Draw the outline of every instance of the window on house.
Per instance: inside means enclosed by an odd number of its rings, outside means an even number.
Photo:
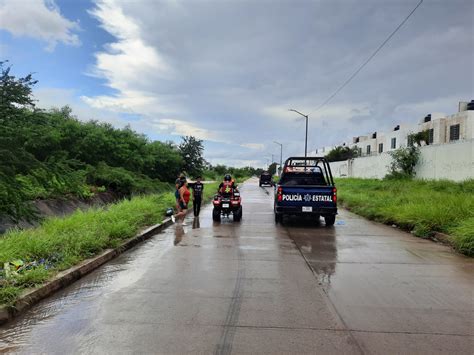
[[[396,149],[396,139],[395,137],[391,139],[391,149]]]
[[[429,129],[428,144],[432,144],[434,140],[434,129]]]
[[[358,148],[358,155],[361,156],[362,156],[362,148]]]
[[[460,136],[460,124],[455,124],[457,125],[451,125],[450,128],[450,141],[452,141],[459,140]]]
[[[378,152],[381,153],[383,152],[383,143],[379,143],[378,148]]]
[[[371,146],[369,145],[367,145],[366,150],[367,155],[370,155],[371,151]]]
[[[414,145],[414,140],[412,135],[408,135],[408,137],[407,142],[409,147]]]

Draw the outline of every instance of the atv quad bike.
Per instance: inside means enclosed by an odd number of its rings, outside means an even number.
[[[240,193],[235,187],[226,193],[219,193],[214,196],[213,203],[213,211],[212,213],[214,221],[219,222],[221,221],[221,216],[228,217],[232,214],[234,222],[239,222],[242,218],[242,209]]]

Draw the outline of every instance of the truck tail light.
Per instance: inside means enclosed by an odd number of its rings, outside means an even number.
[[[282,200],[282,187],[280,187],[282,186],[278,187],[277,192],[277,199],[280,203]]]
[[[333,188],[333,202],[336,203],[337,201],[337,189],[335,188]]]

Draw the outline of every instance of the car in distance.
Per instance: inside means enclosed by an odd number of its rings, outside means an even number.
[[[337,192],[332,175],[329,163],[324,157],[291,157],[286,160],[280,179],[277,184],[275,190],[274,211],[276,223],[282,222],[285,215],[303,215],[310,216],[319,220],[320,216],[324,217],[326,226],[330,226],[334,225],[337,212]]]
[[[261,173],[259,180],[259,186],[267,185],[272,186],[273,186],[273,183],[272,176],[269,172],[265,171]]]

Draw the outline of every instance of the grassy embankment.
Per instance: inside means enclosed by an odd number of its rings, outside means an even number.
[[[124,200],[104,208],[95,208],[85,211],[77,211],[66,218],[48,218],[38,228],[25,230],[17,230],[11,231],[0,237],[0,269],[6,264],[20,260],[29,267],[19,272],[8,272],[12,267],[8,266],[0,271],[0,305],[11,305],[24,289],[38,285],[53,277],[56,273],[77,264],[81,261],[98,254],[105,249],[119,246],[123,241],[136,235],[138,231],[144,227],[159,223],[164,219],[166,209],[175,205],[173,192],[134,197],[130,200]],[[205,185],[205,201],[215,194],[217,183]]]
[[[410,230],[417,236],[425,238],[432,236],[436,232],[441,232],[449,234],[454,248],[460,252],[470,256],[474,256],[474,179],[459,183],[446,181],[398,180],[348,179],[337,179],[338,195],[340,201],[352,211],[370,219],[384,223],[397,225],[406,230]]]

